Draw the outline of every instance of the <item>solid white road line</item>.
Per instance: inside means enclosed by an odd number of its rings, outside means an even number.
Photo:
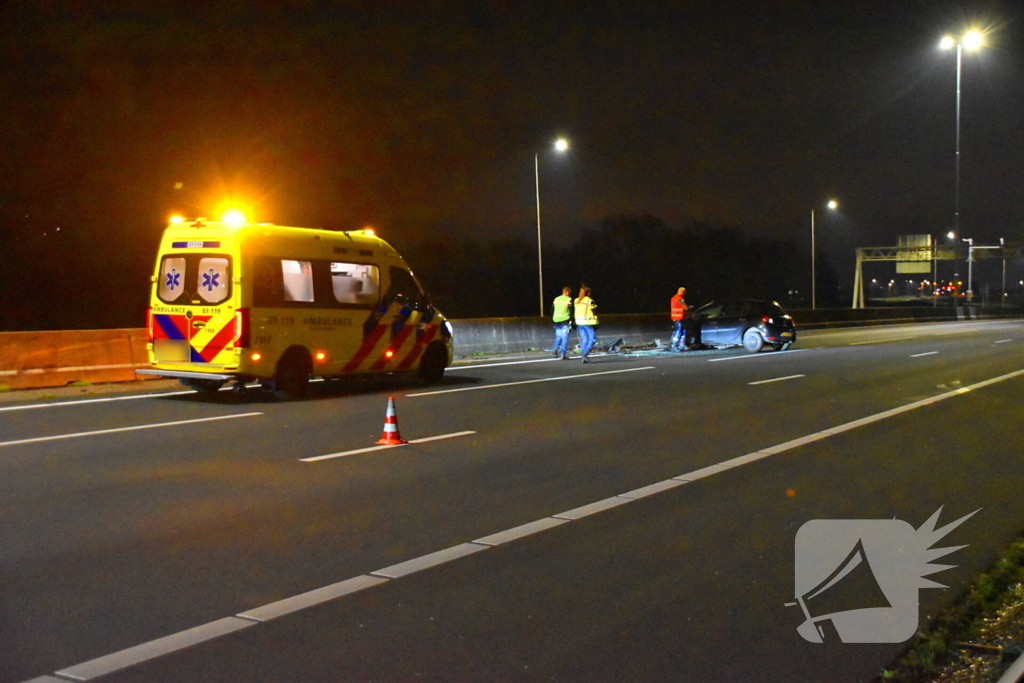
[[[794,375],[770,379],[752,382],[747,383],[750,385],[757,385],[770,383],[805,377],[805,374],[798,374]]]
[[[371,575],[392,579],[396,579],[432,567],[487,549],[488,546],[469,542],[455,546],[372,572]]]
[[[630,502],[634,499],[622,498],[616,496],[597,501],[574,509],[553,515],[551,516],[557,519],[564,519],[572,521]]]
[[[57,372],[77,372],[93,370],[127,369],[129,368],[144,367],[131,364],[110,364],[106,365],[82,366],[71,366],[51,368],[39,368],[16,370],[8,370],[0,371],[0,376],[11,376],[20,374],[25,375],[32,375]]]
[[[993,342],[996,344],[1006,343],[1012,341],[1011,339],[1002,339],[1004,340],[1000,340]]]
[[[381,445],[330,454],[299,459],[300,462],[314,462],[364,453],[382,450],[397,448],[408,445],[422,443],[468,435],[475,434],[475,431],[464,431],[460,432],[409,440],[406,444]]]
[[[538,379],[460,388],[426,392],[407,394],[406,397],[418,397],[487,389],[554,381],[586,378],[614,374],[655,369],[654,365],[644,367],[598,372]]]
[[[193,390],[180,391],[161,393],[127,396],[78,400],[48,403],[0,407],[0,412],[14,411],[45,408],[63,407],[107,402],[133,400],[155,398],[169,396],[174,396],[197,393]]]
[[[130,648],[58,671],[56,675],[79,681],[85,681],[204,642],[249,627],[256,626],[258,622],[232,617],[222,619]]]
[[[516,361],[510,361],[495,363],[490,363],[470,364],[454,366],[450,366],[445,370],[447,371],[495,367],[513,365],[549,362],[561,360],[559,358],[545,358],[541,359],[536,359]]]
[[[448,562],[508,542],[575,521],[598,512],[760,460],[805,445],[913,410],[1011,379],[1024,376],[1022,369],[847,423],[709,466],[562,513],[523,524],[488,536],[403,562],[360,576],[213,622],[59,671],[55,674],[73,680],[84,681],[215,638],[221,635],[317,604]]]
[[[723,358],[709,359],[708,362],[717,362],[753,358],[774,358],[787,356],[795,353],[812,350],[810,349],[790,349],[792,350],[767,353],[750,354],[731,356]]]
[[[915,354],[913,354],[909,357],[915,358],[938,354],[939,352],[935,351],[931,351],[930,352],[926,352]]]
[[[385,578],[364,575],[316,589],[235,615],[241,618],[261,622],[267,621],[353,593],[389,581]]]
[[[848,345],[862,345],[884,343],[888,342],[905,340],[918,338],[918,334],[914,336],[910,336],[895,338],[889,338],[880,340],[868,341],[851,343]]]
[[[159,423],[76,433],[31,438],[4,442],[0,442],[0,447],[65,439],[114,433],[183,425],[263,415],[262,412],[247,413],[194,419],[163,423]]]
[[[513,541],[569,522],[571,520],[565,519],[557,519],[552,517],[544,518],[484,537],[471,541],[474,543],[489,546],[494,546]]]

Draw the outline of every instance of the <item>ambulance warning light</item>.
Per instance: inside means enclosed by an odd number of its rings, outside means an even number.
[[[245,215],[241,211],[235,210],[229,210],[224,213],[221,218],[222,222],[233,227],[241,226],[247,222]]]

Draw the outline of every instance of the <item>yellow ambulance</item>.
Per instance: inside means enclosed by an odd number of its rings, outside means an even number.
[[[429,383],[439,382],[452,359],[452,325],[432,306],[404,260],[394,248],[368,230],[342,232],[250,223],[235,213],[218,222],[173,220],[163,234],[152,280],[151,303],[147,313],[149,368],[138,372],[174,378],[202,392],[214,394],[231,379],[239,389],[255,379],[282,398],[302,397],[311,377],[335,378],[368,373],[410,373]]]

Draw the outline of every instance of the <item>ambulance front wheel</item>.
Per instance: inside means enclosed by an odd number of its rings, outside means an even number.
[[[420,380],[427,384],[436,384],[442,380],[447,362],[447,350],[443,343],[436,342],[429,345],[425,351],[421,360],[417,373]]]
[[[303,397],[306,393],[312,370],[312,363],[308,353],[302,348],[293,348],[286,351],[278,363],[274,379],[274,394],[279,398],[289,400],[295,400]]]

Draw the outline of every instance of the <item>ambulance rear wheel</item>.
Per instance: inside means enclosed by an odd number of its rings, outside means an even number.
[[[188,378],[180,380],[183,386],[193,389],[199,393],[208,396],[213,396],[217,395],[220,389],[225,383],[223,380],[212,380]]]
[[[274,393],[276,397],[288,400],[295,400],[303,397],[306,392],[312,370],[312,363],[307,353],[301,349],[292,349],[285,353],[278,363],[274,381]]]
[[[445,347],[442,343],[432,343],[425,351],[421,359],[417,373],[420,380],[427,384],[436,384],[442,380],[447,362],[447,351]]]

